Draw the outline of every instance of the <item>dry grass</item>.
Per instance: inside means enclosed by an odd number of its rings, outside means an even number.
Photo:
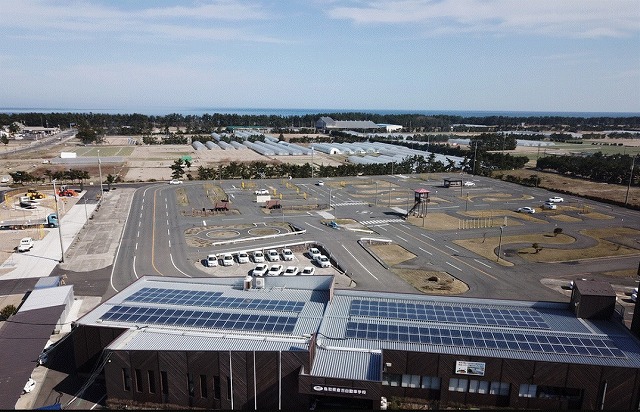
[[[421,292],[434,295],[459,295],[469,290],[468,286],[463,282],[457,279],[446,272],[428,271],[416,269],[393,269],[392,271],[408,283]]]
[[[374,254],[379,258],[389,266],[393,266],[412,259],[416,257],[416,255],[408,251],[402,247],[398,245],[394,244],[379,244],[367,246]]]
[[[588,212],[590,213],[581,214],[581,216],[592,219],[603,220],[615,219],[614,218],[614,216],[604,214],[596,212]]]
[[[457,229],[459,226],[459,219],[448,215],[444,213],[428,213],[424,219],[424,227],[423,224],[423,218],[411,216],[407,219],[409,223],[416,226],[423,227],[429,230],[448,230]]]
[[[581,219],[574,217],[566,215],[560,214],[556,214],[558,215],[550,215],[549,218],[555,220],[563,222],[578,222],[582,221]]]

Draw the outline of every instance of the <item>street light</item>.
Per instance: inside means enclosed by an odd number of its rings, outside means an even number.
[[[104,192],[103,189],[103,181],[101,169],[101,162],[100,155],[100,151],[98,148],[97,152],[98,158],[99,172],[100,184],[101,194],[101,199]]]
[[[504,226],[502,225],[499,227],[500,229],[499,245],[498,248],[497,258],[496,262],[499,262],[500,258],[501,250],[501,245],[503,232]]]
[[[61,217],[59,213],[58,204],[58,196],[56,188],[56,179],[52,180],[53,185],[54,197],[58,227],[59,236],[61,252],[61,256],[60,263],[64,263],[64,252],[62,236],[61,229]]]
[[[626,192],[624,204],[626,206],[628,201],[629,193],[632,182],[634,169],[635,165],[636,156],[633,156],[629,180],[628,182],[628,186]]]

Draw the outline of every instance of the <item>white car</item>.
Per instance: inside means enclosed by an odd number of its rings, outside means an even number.
[[[222,258],[222,265],[225,266],[231,266],[234,264],[234,260],[232,255],[230,254],[224,254]]]
[[[515,210],[519,213],[524,213],[533,214],[535,213],[535,209],[530,207],[522,207]]]
[[[218,260],[217,255],[213,254],[211,254],[207,256],[207,260],[206,260],[208,268],[209,267],[214,267],[218,266]]]
[[[173,179],[169,181],[169,184],[174,185],[182,184],[183,182],[181,180],[175,179]]]
[[[35,388],[36,384],[36,382],[34,379],[30,378],[29,379],[23,389],[23,393],[28,393],[32,392]]]
[[[252,271],[252,276],[264,276],[268,271],[268,265],[263,263],[264,264],[258,264]]]
[[[238,263],[242,264],[245,263],[249,263],[249,255],[245,252],[239,252],[237,255],[237,257]]]
[[[271,262],[273,262],[280,261],[280,257],[277,251],[273,249],[267,251],[267,260]]]
[[[300,275],[314,275],[315,273],[315,268],[310,266],[308,267],[304,267],[300,273]]]
[[[18,252],[26,252],[30,250],[34,247],[34,240],[30,237],[21,238],[18,248],[17,247]]]
[[[290,261],[294,260],[294,255],[292,251],[290,249],[286,248],[287,249],[283,249],[282,253],[282,257],[283,261]]]
[[[470,181],[466,181],[462,184],[465,186],[474,186],[477,184],[474,182]]]
[[[636,302],[637,300],[637,293],[633,293],[632,292],[631,297],[632,302]]]
[[[554,203],[560,203],[564,202],[564,200],[563,198],[558,196],[555,196],[548,199],[547,202]]]
[[[261,263],[265,262],[265,258],[263,252],[261,251],[254,251],[253,254],[253,261],[256,263]]]
[[[315,259],[316,257],[321,255],[321,253],[319,249],[314,247],[315,248],[310,248],[308,252],[309,256],[311,259]]]
[[[324,255],[321,255],[315,258],[315,262],[322,268],[324,268],[331,267],[331,263],[329,259],[329,258]]]
[[[268,195],[269,193],[270,192],[266,189],[259,189],[254,192],[255,195]]]
[[[267,276],[278,276],[282,274],[283,272],[283,266],[279,264],[278,264],[271,266],[271,267],[267,273]]]
[[[297,267],[293,266],[289,266],[284,270],[283,275],[286,276],[294,276],[299,274],[299,270]]]
[[[546,202],[542,205],[542,209],[552,210],[556,210],[557,209],[557,205],[554,203],[550,202]]]
[[[320,180],[316,182],[316,185],[319,186],[324,186],[325,182],[324,184],[324,181]]]

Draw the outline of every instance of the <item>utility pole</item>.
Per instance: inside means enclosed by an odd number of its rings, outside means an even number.
[[[56,188],[56,180],[55,178],[52,182],[53,184],[54,198],[56,210],[56,215],[57,219],[59,236],[61,252],[61,256],[60,263],[64,263],[64,255],[63,240],[61,230],[61,217],[59,213],[58,202],[58,196]]]
[[[98,158],[99,173],[100,183],[100,187],[101,193],[100,197],[102,200],[103,190],[103,180],[102,176],[101,167],[100,150],[98,148],[97,152]]]
[[[628,182],[628,186],[626,192],[624,204],[626,206],[628,201],[629,193],[632,182],[634,169],[635,165],[636,156],[633,156],[629,180]]]
[[[501,248],[502,238],[504,226],[502,225],[499,227],[500,229],[499,245],[498,248],[497,258],[496,262],[499,262],[501,253]]]

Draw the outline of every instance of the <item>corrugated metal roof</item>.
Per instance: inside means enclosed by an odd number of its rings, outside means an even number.
[[[370,352],[335,350],[331,350],[319,348],[316,352],[311,372],[311,375],[316,376],[334,378],[374,381],[380,381],[381,377],[381,367],[382,357],[380,352]]]
[[[33,290],[20,308],[20,312],[50,307],[54,306],[65,305],[69,300],[73,300],[73,285],[67,285],[65,286],[51,287]]]

